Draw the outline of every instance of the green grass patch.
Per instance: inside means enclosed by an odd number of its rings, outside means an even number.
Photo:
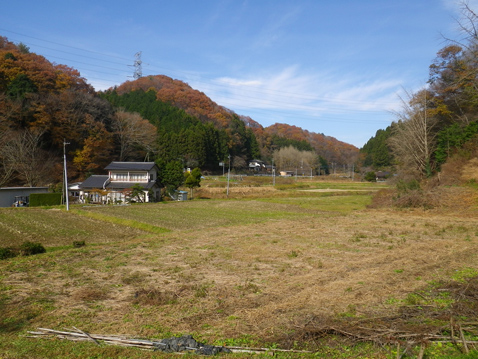
[[[170,230],[182,230],[201,229],[222,226],[230,226],[249,223],[259,223],[274,219],[285,219],[296,218],[305,214],[299,207],[282,204],[272,205],[256,200],[209,200],[205,201],[172,202],[165,204],[154,204],[143,206],[88,208],[84,212],[99,214],[98,219],[114,218],[123,223],[148,223],[152,226]],[[164,233],[160,229],[159,233]]]
[[[310,196],[305,197],[270,198],[261,200],[266,202],[286,204],[290,206],[296,206],[308,210],[331,212],[335,212],[343,214],[346,214],[351,212],[365,209],[371,202],[371,196],[366,194],[348,194],[329,192],[319,193],[321,192],[309,192]]]
[[[9,247],[15,243],[21,243],[25,241],[38,242],[47,247],[59,247],[71,244],[73,240],[78,241],[84,240],[90,244],[93,238],[95,243],[100,243],[124,240],[146,234],[150,232],[125,225],[117,225],[111,222],[107,223],[102,219],[79,215],[75,210],[67,211],[56,209],[24,208],[0,208],[0,247]]]
[[[156,234],[160,234],[170,232],[169,229],[159,227],[151,224],[138,221],[133,219],[121,218],[108,215],[98,212],[87,211],[81,210],[75,210],[76,213],[80,215],[110,223],[124,226],[141,230],[147,232]]]

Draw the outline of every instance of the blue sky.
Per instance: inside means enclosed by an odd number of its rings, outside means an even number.
[[[135,53],[141,51],[143,76],[161,74],[187,82],[190,86],[203,92],[216,102],[240,114],[249,116],[264,126],[285,123],[337,138],[360,148],[380,129],[386,128],[394,119],[393,112],[400,107],[399,97],[406,90],[412,92],[426,85],[428,69],[438,51],[446,44],[442,35],[457,39],[459,8],[454,0],[164,0],[125,1],[121,0],[82,0],[26,0],[3,2],[0,12],[0,35],[16,43],[23,42],[34,52],[43,55],[51,61],[75,68],[99,91],[132,79]],[[468,2],[474,9],[478,8],[478,0]]]

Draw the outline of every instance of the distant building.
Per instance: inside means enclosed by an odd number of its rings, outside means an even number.
[[[154,202],[160,199],[160,185],[158,181],[158,173],[159,169],[154,162],[112,162],[104,169],[108,170],[108,175],[94,175],[86,179],[79,187],[79,203],[99,203],[103,204],[112,203],[124,203],[139,200],[131,197],[132,188],[139,185],[142,189],[142,194],[139,201],[144,202]]]
[[[0,189],[0,207],[21,207],[28,206],[29,202],[29,198],[30,194],[35,193],[48,193],[48,187],[5,187]]]
[[[264,168],[265,170],[265,164],[264,162],[260,160],[255,159],[248,162],[250,163],[248,164],[249,170],[256,172],[261,172]]]
[[[378,182],[382,182],[389,178],[390,176],[390,172],[381,171],[377,171],[376,174],[376,181]]]

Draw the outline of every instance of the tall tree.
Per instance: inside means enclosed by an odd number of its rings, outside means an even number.
[[[167,193],[170,194],[174,193],[184,182],[184,175],[183,166],[181,161],[169,161],[167,162],[161,159],[156,161],[159,168],[158,179],[161,184],[165,187]]]
[[[117,141],[119,149],[119,160],[122,161],[134,159],[135,160],[139,160],[138,155],[138,150],[139,150],[147,154],[155,152],[156,136],[157,129],[149,121],[144,119],[137,113],[132,113],[122,110],[118,110],[112,118],[112,127],[113,133]]]
[[[414,95],[408,94],[408,101],[402,100],[402,110],[396,113],[399,122],[392,124],[392,135],[389,140],[389,143],[395,156],[404,170],[414,173],[420,176],[430,176],[433,170],[432,155],[435,148],[435,139],[437,132],[436,128],[437,120],[435,116],[431,115],[428,106],[430,95],[427,90],[423,90]]]
[[[186,187],[190,188],[191,194],[191,200],[193,197],[193,192],[194,188],[196,188],[200,187],[201,178],[202,176],[201,172],[199,168],[194,168],[191,172],[186,175],[185,183],[184,183]]]

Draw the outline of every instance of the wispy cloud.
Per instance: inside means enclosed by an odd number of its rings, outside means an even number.
[[[272,46],[283,37],[287,30],[287,27],[291,25],[299,18],[299,14],[302,12],[302,8],[297,6],[284,8],[280,6],[274,13],[270,14],[270,18],[265,23],[253,42],[253,48],[258,48],[263,49]]]
[[[307,73],[301,70],[299,66],[289,66],[275,73],[263,74],[259,76],[249,75],[241,78],[221,77],[210,82],[195,85],[217,102],[238,111],[246,112],[255,109],[281,111],[294,111],[301,112],[316,116],[327,113],[345,113],[365,111],[388,111],[397,107],[399,103],[397,93],[400,89],[403,80],[388,78],[375,78],[371,80],[349,74],[338,75],[331,73]]]

